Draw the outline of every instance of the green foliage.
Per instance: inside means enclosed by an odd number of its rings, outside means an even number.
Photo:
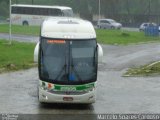
[[[131,32],[127,31],[115,30],[108,30],[98,29],[96,30],[97,36],[97,38],[98,42],[106,44],[121,45],[135,44],[140,43],[144,43],[148,42],[159,41],[159,37],[149,37],[145,36],[143,32]]]
[[[36,65],[33,63],[33,55],[35,44],[31,43],[16,42],[14,41],[12,45],[7,44],[7,41],[5,40],[0,40],[0,52],[1,50],[0,55],[0,73],[6,71],[10,71],[22,69],[26,69],[34,66]]]
[[[158,63],[143,66],[135,68],[131,68],[127,70],[127,71],[123,76],[129,77],[130,76],[147,76],[156,75],[160,75],[160,62],[156,62]]]
[[[40,26],[31,26],[33,27],[29,26],[16,25],[12,25],[12,33],[14,34],[18,34],[33,35],[39,35],[40,31]],[[3,33],[8,33],[9,29],[9,25],[7,24],[1,24],[0,27],[0,32]]]
[[[101,14],[105,14],[103,15],[110,14],[141,14],[145,15],[149,14],[154,15],[158,15],[160,14],[159,3],[160,5],[160,0],[100,0],[101,1]],[[32,4],[33,1],[33,4],[46,5],[61,5],[73,7],[74,13],[85,13],[89,14],[90,13],[94,14],[98,14],[98,0],[12,0],[12,4]],[[8,8],[9,0],[0,0],[0,16],[8,16]]]
[[[7,2],[3,0],[4,1],[0,1],[0,17],[3,17],[1,16],[6,17],[9,15],[9,10],[8,12],[9,7]]]

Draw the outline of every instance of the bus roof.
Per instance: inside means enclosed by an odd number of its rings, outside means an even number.
[[[93,25],[88,21],[76,18],[49,18],[45,20],[42,25],[41,31],[41,35],[42,37],[55,38],[63,38],[63,39],[65,38],[72,39],[70,38],[75,39],[91,39],[96,38],[96,35]]]
[[[55,8],[63,10],[68,9],[73,9],[71,7],[61,6],[54,6],[40,5],[28,5],[24,4],[26,5],[22,4],[13,4],[12,7],[27,7],[40,8]]]

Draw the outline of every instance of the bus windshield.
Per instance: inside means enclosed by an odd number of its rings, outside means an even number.
[[[82,84],[96,81],[97,77],[97,50],[96,41],[95,39],[89,40],[57,40],[42,38],[41,40],[40,59],[39,69],[40,79],[44,81],[47,81],[52,83],[67,84]]]

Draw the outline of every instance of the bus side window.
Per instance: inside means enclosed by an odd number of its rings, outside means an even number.
[[[22,13],[21,7],[17,7],[17,12],[20,14],[23,14],[23,11]],[[18,11],[19,11],[20,12],[18,12]]]
[[[41,15],[41,9],[37,8],[33,8],[33,15]]]
[[[48,9],[48,15],[53,15],[53,10],[52,9]]]
[[[26,9],[26,14],[28,14],[32,15],[33,13],[33,8],[29,7],[27,8]]]
[[[12,13],[16,14],[17,12],[17,8],[16,7],[12,7]]]
[[[47,9],[44,9],[43,13],[44,11],[43,15],[44,15],[48,16],[49,12],[49,9],[45,8]]]
[[[56,16],[62,16],[62,14],[61,10],[57,9],[49,9],[49,15]]]

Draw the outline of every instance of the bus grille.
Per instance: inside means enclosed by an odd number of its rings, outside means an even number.
[[[67,95],[81,95],[89,92],[87,91],[57,91],[49,90],[51,91],[47,91],[54,94]]]

